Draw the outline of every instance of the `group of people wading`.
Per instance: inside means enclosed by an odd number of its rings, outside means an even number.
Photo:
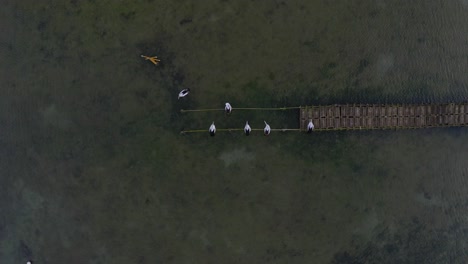
[[[227,115],[231,114],[231,113],[233,109],[229,102],[227,102],[226,101],[224,110]],[[246,123],[244,127],[244,132],[246,136],[250,135],[250,134],[252,130],[247,120]],[[216,127],[214,121],[213,121],[209,129],[209,132],[211,136],[214,136],[216,132]],[[264,131],[264,135],[269,135],[271,131],[271,129],[267,122],[265,121],[264,120],[265,126]]]
[[[157,56],[149,56],[141,55],[142,58],[151,62],[155,65],[158,65],[160,61]],[[178,95],[178,100],[181,98],[185,97],[190,94],[190,90],[191,89],[188,88],[181,90]],[[269,124],[265,121],[264,120],[265,126],[263,130],[265,136],[268,136],[271,132],[271,128]],[[249,136],[252,130],[247,120],[246,123],[244,127],[244,131],[245,135]],[[224,109],[226,114],[230,115],[233,109],[231,105],[227,102],[225,103],[225,107]],[[216,132],[216,127],[214,122],[214,120],[209,128],[209,132],[211,136],[214,136]],[[314,128],[314,124],[313,123],[310,119],[307,128],[307,133],[311,133]]]
[[[265,121],[264,122],[265,126],[263,130],[264,135],[266,136],[270,135],[271,131],[271,128],[269,124]],[[233,109],[230,103],[226,102],[225,105],[224,110],[227,115],[231,114]],[[246,136],[249,136],[252,130],[247,120],[246,123],[244,127],[244,132]],[[209,132],[211,136],[215,136],[216,132],[216,128],[214,120],[209,128]],[[178,99],[179,99],[188,95],[190,91],[190,89],[183,89],[179,94]],[[309,120],[309,122],[307,128],[307,133],[311,133],[313,131],[314,127],[312,120]]]

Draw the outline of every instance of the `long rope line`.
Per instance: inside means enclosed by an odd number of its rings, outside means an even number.
[[[238,110],[253,110],[270,111],[285,110],[298,109],[302,108],[299,106],[297,107],[289,107],[271,108],[232,108],[233,111]],[[223,111],[226,109],[222,108],[218,108],[214,109],[187,109],[189,110],[181,109],[180,111],[181,113],[190,112],[200,112],[219,111]]]
[[[196,130],[184,130],[180,132],[181,134],[190,133],[207,133],[210,131],[207,129],[200,129]],[[216,132],[225,132],[240,131],[244,131],[244,129],[242,128],[230,128],[226,129],[216,129]],[[290,131],[301,131],[301,129],[271,129],[271,131],[279,131],[283,132]],[[253,131],[263,131],[263,129],[250,129]]]

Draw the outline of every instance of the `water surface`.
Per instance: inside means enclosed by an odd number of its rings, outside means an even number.
[[[274,128],[297,128],[297,112],[235,112],[228,118],[220,112],[181,114],[180,109],[222,107],[227,100],[235,107],[275,107],[338,103],[438,103],[466,101],[468,96],[468,1],[310,1],[302,3],[247,1],[206,1],[202,4],[185,1],[55,1],[47,3],[9,0],[4,3],[0,13],[0,51],[2,59],[0,79],[0,263],[25,263],[28,258],[40,263],[466,263],[468,170],[467,130],[462,128],[392,131],[327,132],[308,135],[297,133],[274,133],[267,138],[255,132],[249,138],[235,132],[218,133],[214,139],[205,134],[179,135],[181,129],[207,129],[213,120],[219,128],[243,126],[247,118],[254,128],[262,128],[264,119]],[[158,56],[162,61],[158,67],[139,58],[141,54]],[[176,100],[179,89],[190,87],[193,91],[186,99]]]

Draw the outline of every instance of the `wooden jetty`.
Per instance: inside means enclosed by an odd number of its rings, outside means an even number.
[[[357,130],[380,129],[408,129],[438,127],[447,127],[468,126],[468,103],[450,103],[446,104],[385,105],[369,104],[355,104],[316,106],[300,107],[300,130],[305,132],[309,120],[312,120],[316,131],[333,130]]]

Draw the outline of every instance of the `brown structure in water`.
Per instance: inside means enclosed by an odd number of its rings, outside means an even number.
[[[317,106],[300,107],[300,130],[304,132],[310,119],[315,126],[314,131],[335,130],[356,130],[379,129],[409,129],[435,127],[445,127],[468,126],[468,103],[451,103],[447,104],[389,105],[356,104]]]

